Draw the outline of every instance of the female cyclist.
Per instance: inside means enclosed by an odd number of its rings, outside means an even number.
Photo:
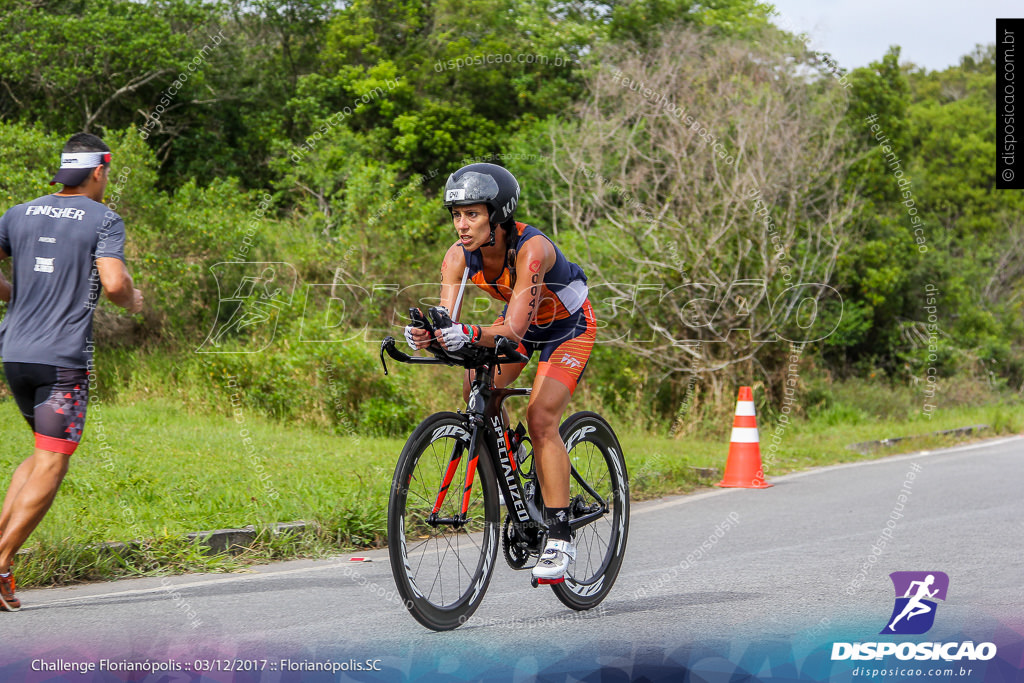
[[[457,321],[461,312],[454,309],[466,269],[469,280],[492,297],[507,302],[502,313],[490,327],[458,323],[434,333],[439,343],[452,352],[467,344],[494,346],[494,338],[501,335],[519,343],[519,350],[529,357],[539,350],[539,364],[526,415],[549,531],[546,545],[532,576],[547,583],[560,582],[575,554],[569,527],[569,458],[557,428],[587,364],[594,342],[596,323],[588,296],[587,278],[580,266],[567,260],[553,242],[534,227],[513,220],[521,191],[515,177],[503,167],[487,163],[474,163],[459,169],[446,180],[444,205],[450,212],[459,240],[449,248],[441,264],[441,303]],[[426,347],[432,341],[427,331],[411,326],[405,328],[406,341],[414,350]],[[518,377],[524,365],[506,366],[495,382],[498,387],[508,386]],[[464,391],[468,394],[471,378],[467,375]]]

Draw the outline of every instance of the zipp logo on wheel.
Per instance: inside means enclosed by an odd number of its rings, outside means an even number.
[[[434,430],[430,441],[435,441],[441,438],[448,436],[456,437],[465,442],[468,442],[469,436],[465,429],[457,425],[445,425]]]
[[[596,428],[592,426],[585,426],[573,433],[565,442],[565,444],[567,451],[572,449],[576,442],[583,439],[588,433],[596,432]]]
[[[937,600],[945,601],[949,584],[949,576],[943,572],[937,571],[916,572],[912,571],[891,572],[890,577],[893,581],[896,597],[893,611],[886,626],[879,634],[895,634],[912,635],[923,634],[932,628],[936,614]]]

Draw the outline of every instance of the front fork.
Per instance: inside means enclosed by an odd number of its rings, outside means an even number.
[[[475,477],[478,461],[478,446],[479,430],[471,426],[470,431],[471,436],[469,447],[470,458],[468,462],[459,514],[452,518],[444,518],[438,516],[462,459],[465,449],[460,441],[456,441],[452,451],[446,471],[431,512],[426,521],[430,526],[449,525],[457,529],[467,524],[470,494]],[[474,422],[471,415],[469,421]]]

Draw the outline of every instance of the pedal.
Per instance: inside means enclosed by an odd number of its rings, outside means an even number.
[[[541,578],[535,578],[534,581],[537,584],[544,585],[557,584],[564,583],[564,577],[565,576],[553,579]]]

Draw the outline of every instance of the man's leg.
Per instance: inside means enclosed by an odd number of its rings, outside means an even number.
[[[11,479],[11,482],[4,499],[2,510],[0,510],[0,536],[1,538],[7,526],[14,501],[30,474],[34,464],[33,456],[28,456],[16,469]]]
[[[24,461],[15,472],[3,506],[3,533],[0,537],[0,574],[9,572],[12,559],[43,518],[51,505],[69,466],[70,455],[36,448],[32,456]]]

